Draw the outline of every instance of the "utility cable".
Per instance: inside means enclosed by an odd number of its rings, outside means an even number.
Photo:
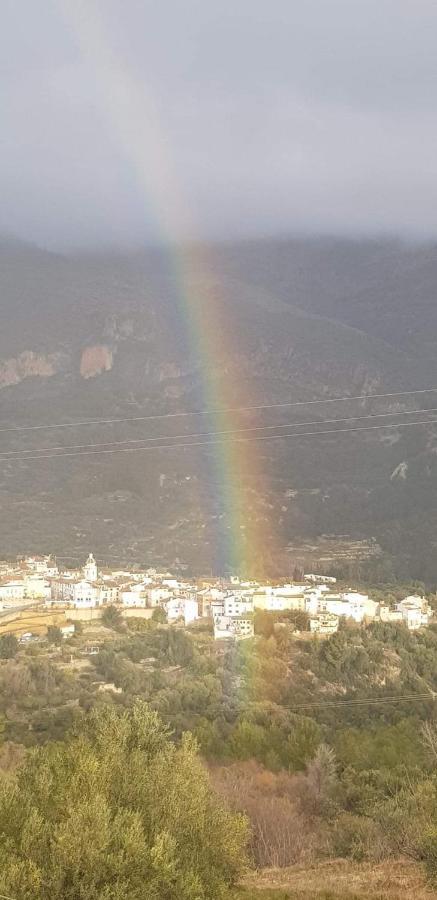
[[[134,444],[156,442],[166,440],[187,440],[192,438],[230,435],[269,430],[342,423],[351,421],[368,420],[380,418],[437,412],[437,408],[424,408],[420,409],[391,413],[370,414],[363,416],[352,416],[340,418],[308,421],[293,423],[281,423],[274,425],[266,425],[252,426],[239,429],[232,429],[191,433],[185,433],[174,435],[161,435],[157,437],[149,437],[100,442],[95,443],[45,447],[38,448],[34,447],[28,449],[0,450],[0,458],[7,458],[12,454],[23,454],[58,451],[81,450],[104,447],[129,445]]]
[[[298,704],[294,706],[285,706],[280,708],[289,710],[310,709],[325,709],[346,707],[351,708],[363,705],[376,705],[382,703],[399,703],[421,701],[435,701],[436,698],[430,692],[426,693],[396,697],[388,697],[348,700],[330,701],[323,703]]]
[[[18,456],[12,457],[0,456],[0,462],[27,462],[28,460],[55,459],[84,456],[123,453],[147,452],[195,447],[207,447],[219,445],[225,445],[276,440],[298,439],[303,437],[331,435],[362,432],[380,429],[402,428],[437,424],[437,419],[431,419],[414,422],[382,424],[353,428],[332,429],[288,434],[264,435],[248,437],[232,438],[228,440],[220,440],[194,441],[165,444],[142,447],[114,447],[107,449],[95,449],[58,453],[44,453],[32,456]]]
[[[410,396],[437,392],[437,387],[405,391],[319,399],[315,400],[299,401],[236,407],[204,409],[204,410],[169,413],[153,414],[131,417],[87,420],[75,422],[41,423],[34,425],[14,426],[0,429],[0,433],[30,431],[44,429],[64,428],[123,423],[165,419],[224,414],[238,412],[246,412],[285,408],[292,408],[319,404],[362,401]]]

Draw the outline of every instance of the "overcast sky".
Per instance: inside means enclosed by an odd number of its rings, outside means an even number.
[[[384,232],[437,237],[437,3],[433,0],[23,0],[1,0],[1,57],[0,230],[53,247],[106,243],[127,244],[168,237],[311,232],[359,234]]]

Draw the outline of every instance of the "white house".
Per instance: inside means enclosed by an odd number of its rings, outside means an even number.
[[[25,582],[23,577],[19,577],[14,579],[1,579],[0,584],[0,600],[6,603],[16,603],[25,599]]]
[[[305,596],[305,610],[311,617],[317,614],[319,610],[320,594],[316,591],[309,591]]]
[[[232,594],[224,596],[222,603],[223,613],[226,616],[239,616],[249,612],[249,613],[253,613],[254,603],[253,596],[247,595],[241,595]]]
[[[173,597],[164,602],[164,607],[167,614],[167,618],[169,622],[183,619],[186,626],[198,618],[198,605],[197,600],[184,597]]]
[[[48,556],[27,556],[24,560],[24,565],[27,570],[43,576],[51,577],[55,577],[59,571],[57,565],[49,554]]]
[[[335,633],[338,629],[339,617],[331,613],[320,613],[310,619],[309,624],[311,633],[316,634],[324,634],[326,635]]]
[[[405,598],[397,605],[397,609],[402,615],[402,619],[410,630],[416,630],[423,626],[427,626],[431,617],[432,612],[425,598],[416,595],[412,595]]]
[[[338,616],[343,616],[351,618],[358,623],[362,622],[365,617],[371,618],[375,618],[379,607],[378,603],[367,596],[358,592],[350,591],[335,595],[333,594],[326,594],[319,598],[318,606],[320,612],[328,612]]]
[[[169,588],[160,586],[155,584],[156,585],[147,586],[145,590],[146,595],[147,599],[147,605],[151,607],[156,607],[162,604],[162,602],[170,598],[172,594],[171,590]]]
[[[75,609],[95,608],[100,605],[99,592],[99,587],[84,579],[73,584],[73,588],[71,600]]]
[[[166,612],[168,622],[175,621],[184,617],[184,601],[179,597],[170,597],[168,600],[164,601],[162,605]]]
[[[60,625],[60,629],[63,639],[68,639],[68,638],[73,636],[75,632],[75,626],[72,622],[72,624]]]
[[[92,608],[104,605],[104,604],[116,602],[118,598],[118,588],[115,583],[105,582],[92,582],[84,578],[80,579],[69,576],[51,580],[51,597],[52,601],[70,604],[77,608]]]
[[[249,616],[223,616],[217,617],[214,621],[214,638],[218,640],[221,639],[240,640],[253,637],[254,633],[253,617]]]
[[[51,595],[51,589],[49,580],[45,577],[37,574],[30,573],[24,575],[24,585],[25,597],[29,599],[48,599]]]
[[[199,616],[207,616],[211,614],[211,606],[214,601],[222,601],[225,595],[224,590],[209,587],[197,591],[197,597],[199,612]]]
[[[306,584],[292,583],[280,586],[276,586],[271,588],[270,593],[274,595],[285,597],[301,597],[308,588]]]
[[[282,594],[278,592],[271,592],[265,593],[255,592],[253,596],[253,603],[255,608],[270,611],[278,611],[301,610],[305,610],[305,595],[296,593],[290,594]]]
[[[186,626],[190,624],[198,618],[199,616],[197,599],[185,598],[184,601],[184,622]]]
[[[355,621],[362,621],[363,617],[375,618],[378,612],[379,608],[378,602],[371,599],[368,595],[360,593],[356,591],[351,591],[342,593],[342,596],[345,602],[349,603],[351,610],[351,616],[357,620]]]
[[[132,589],[128,590],[120,591],[119,598],[122,604],[127,607],[145,608],[147,601],[146,594],[142,591],[138,591]]]
[[[390,622],[402,622],[403,618],[401,610],[397,609],[392,609],[386,605],[380,605],[380,612],[379,616],[381,621],[385,623]]]

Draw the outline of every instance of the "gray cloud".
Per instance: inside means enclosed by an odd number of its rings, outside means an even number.
[[[184,233],[203,236],[282,232],[397,233],[418,236],[437,235],[437,56],[435,52],[437,9],[434,0],[197,0],[42,0],[25,6],[5,0],[2,7],[0,103],[2,110],[2,137],[0,145],[0,229],[50,246],[155,240],[167,227],[173,201]]]

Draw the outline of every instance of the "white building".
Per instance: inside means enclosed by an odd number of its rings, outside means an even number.
[[[83,569],[83,577],[86,581],[91,582],[96,582],[98,578],[98,568],[96,562],[92,553],[90,553]]]
[[[256,592],[253,596],[254,608],[270,611],[278,611],[305,610],[305,597],[304,593],[284,594],[270,592],[268,593],[262,593]]]
[[[412,595],[405,598],[398,604],[397,609],[402,615],[402,619],[410,630],[416,630],[423,626],[427,626],[432,615],[432,611],[425,598],[416,595]]]
[[[0,582],[0,601],[6,603],[16,603],[25,599],[25,584],[23,576],[15,579],[2,579]]]
[[[184,622],[186,626],[190,624],[194,621],[199,618],[198,605],[197,599],[187,598],[184,599]]]
[[[335,633],[338,629],[339,621],[339,617],[331,613],[320,613],[310,619],[309,624],[311,633],[316,634],[322,634],[327,635]]]
[[[24,575],[24,583],[25,599],[48,599],[51,595],[51,591],[50,582],[47,577],[36,574],[29,573]]]
[[[147,599],[147,605],[151,607],[156,607],[161,605],[163,601],[169,599],[172,595],[171,590],[167,587],[163,587],[160,585],[155,584],[146,587],[145,591]]]
[[[318,608],[319,612],[328,612],[338,616],[342,616],[352,618],[355,622],[360,623],[366,618],[375,618],[379,609],[378,603],[372,600],[367,595],[351,591],[335,595],[327,594],[320,597],[318,601]]]
[[[381,622],[387,623],[388,622],[402,622],[403,618],[401,610],[396,609],[392,609],[386,605],[381,605],[380,608],[380,615],[379,615]]]
[[[167,615],[168,622],[183,620],[186,626],[198,618],[198,605],[197,600],[185,597],[173,597],[165,601],[163,605]]]
[[[98,588],[89,581],[83,579],[73,584],[71,601],[75,609],[95,608],[100,605]]]
[[[317,614],[319,610],[319,604],[321,595],[316,591],[309,591],[305,596],[305,611],[309,614],[307,615],[313,616]]]
[[[139,591],[132,589],[128,590],[124,590],[119,593],[119,598],[124,607],[128,607],[145,608],[147,604],[147,600],[146,595],[144,591]]]
[[[223,614],[226,616],[239,616],[248,613],[252,613],[254,608],[254,603],[253,596],[243,594],[241,595],[231,594],[225,596],[222,601]]]
[[[117,601],[118,597],[118,588],[115,583],[105,582],[94,582],[69,576],[51,580],[51,597],[52,601],[71,605],[78,609],[98,607],[108,603],[113,603]]]
[[[73,624],[65,624],[67,625],[62,625],[61,624],[60,629],[63,639],[67,639],[73,636],[75,632],[75,625]]]
[[[59,572],[58,567],[50,555],[46,556],[28,556],[24,558],[24,565],[25,569],[43,576],[50,577],[55,577]]]
[[[253,637],[254,633],[253,617],[249,616],[223,616],[217,617],[214,621],[214,639],[240,640]]]
[[[412,595],[405,598],[397,604],[395,608],[391,608],[385,605],[380,606],[380,620],[383,622],[402,622],[407,626],[409,630],[415,630],[428,625],[432,616],[432,610],[425,598],[416,595]]]

